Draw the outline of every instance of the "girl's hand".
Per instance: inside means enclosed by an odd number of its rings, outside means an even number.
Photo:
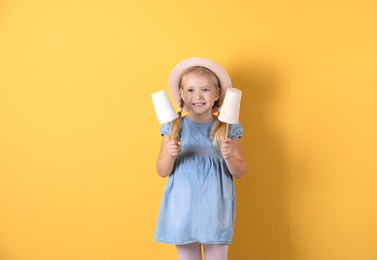
[[[179,155],[180,151],[180,148],[181,142],[174,140],[171,140],[167,141],[167,146],[166,146],[168,154],[170,157],[175,158]]]
[[[168,136],[164,135],[161,142],[161,146],[159,155],[157,159],[156,166],[157,173],[162,177],[166,177],[170,175],[172,173],[174,164],[175,161],[180,152],[180,148],[181,142],[180,142],[176,140],[169,140]]]
[[[223,142],[221,146],[221,153],[224,159],[227,160],[231,158],[233,153],[233,149],[232,142],[230,138],[224,138]]]
[[[246,169],[246,164],[242,154],[239,138],[229,139],[231,138],[225,138],[221,146],[221,151],[222,155],[231,174],[236,178],[241,178],[245,175]]]

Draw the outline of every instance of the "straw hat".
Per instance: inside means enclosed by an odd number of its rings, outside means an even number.
[[[232,87],[232,83],[230,78],[225,70],[218,64],[208,59],[195,57],[196,58],[191,58],[184,60],[177,65],[175,67],[172,71],[169,78],[169,83],[171,94],[174,100],[179,107],[180,104],[179,85],[183,72],[187,69],[191,67],[200,66],[204,67],[212,71],[216,75],[220,82],[221,90],[221,100],[224,100],[225,94],[228,88]],[[213,111],[216,112],[217,108]]]

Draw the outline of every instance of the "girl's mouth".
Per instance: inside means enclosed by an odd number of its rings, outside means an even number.
[[[200,107],[205,105],[205,103],[193,103],[192,105],[196,107]]]

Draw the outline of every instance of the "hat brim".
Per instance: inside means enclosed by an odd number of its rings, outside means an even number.
[[[187,69],[196,66],[201,66],[206,68],[212,71],[216,75],[220,82],[221,88],[221,100],[224,100],[225,94],[228,88],[232,87],[232,83],[230,78],[226,71],[218,64],[208,59],[195,57],[196,58],[191,58],[184,60],[177,65],[175,67],[172,71],[169,78],[169,83],[171,94],[174,100],[179,107],[180,104],[179,85],[183,72]],[[217,111],[217,107],[214,111],[215,112]]]

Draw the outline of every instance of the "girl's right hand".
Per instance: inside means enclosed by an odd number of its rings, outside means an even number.
[[[167,143],[167,151],[169,156],[173,158],[175,158],[179,155],[180,151],[180,148],[181,142],[176,140],[169,140]]]

